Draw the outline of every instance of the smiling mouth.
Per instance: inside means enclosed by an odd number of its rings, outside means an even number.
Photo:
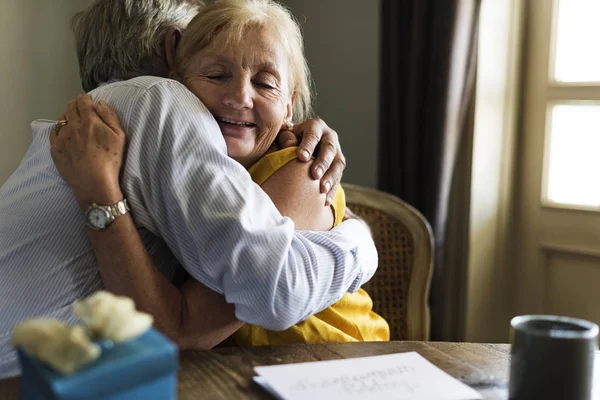
[[[256,126],[255,124],[247,122],[238,122],[221,117],[215,117],[215,118],[217,121],[233,125],[238,126],[248,127],[252,127]]]

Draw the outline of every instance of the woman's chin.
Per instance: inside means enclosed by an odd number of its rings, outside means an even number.
[[[248,146],[248,144],[244,143],[240,143],[239,139],[225,137],[225,140],[227,148],[228,156],[235,159],[242,159],[246,158],[251,155],[252,151],[252,146]]]

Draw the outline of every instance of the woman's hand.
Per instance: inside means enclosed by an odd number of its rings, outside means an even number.
[[[327,125],[324,121],[319,118],[315,118],[299,124],[294,125],[291,131],[284,131],[279,134],[277,138],[277,143],[280,148],[284,148],[292,146],[299,146],[298,151],[298,158],[302,161],[306,161],[310,160],[313,154],[317,151],[315,162],[311,165],[311,173],[314,179],[321,179],[320,186],[320,191],[327,194],[326,200],[327,206],[331,203],[341,179],[346,165],[346,161],[341,149],[337,133]]]
[[[126,136],[115,114],[103,100],[95,107],[90,96],[84,94],[70,102],[60,119],[66,120],[67,124],[58,131],[52,130],[50,140],[52,157],[59,172],[71,187],[80,206],[84,211],[93,203],[104,205],[113,205],[124,198],[119,185],[119,175],[123,160],[126,142]]]

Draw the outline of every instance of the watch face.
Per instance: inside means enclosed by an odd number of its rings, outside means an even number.
[[[106,227],[108,221],[109,215],[105,210],[98,208],[94,208],[89,211],[87,217],[88,221],[91,226],[98,229],[102,229]]]

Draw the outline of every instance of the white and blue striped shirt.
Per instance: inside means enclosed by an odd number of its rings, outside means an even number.
[[[334,303],[347,291],[355,291],[374,274],[377,264],[377,254],[367,228],[359,221],[346,221],[330,232],[294,231],[293,222],[280,214],[266,194],[255,184],[242,166],[227,156],[225,143],[215,120],[199,100],[177,81],[153,77],[142,77],[103,86],[90,93],[95,100],[104,99],[116,111],[129,138],[128,150],[121,183],[144,243],[156,264],[166,276],[171,276],[178,260],[195,279],[225,296],[228,302],[235,304],[236,316],[242,321],[272,329],[283,329],[302,320]],[[70,308],[75,300],[89,295],[102,287],[92,248],[87,238],[84,218],[69,187],[56,170],[49,151],[49,136],[54,121],[37,120],[32,123],[33,142],[17,170],[0,189],[0,378],[18,373],[15,355],[10,345],[10,332],[15,322],[42,315],[74,323]]]

